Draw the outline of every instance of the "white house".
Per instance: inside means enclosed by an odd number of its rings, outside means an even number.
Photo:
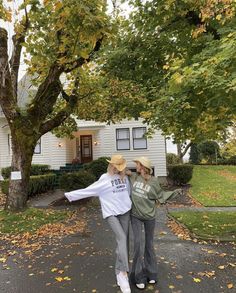
[[[120,153],[126,158],[128,167],[134,167],[135,165],[132,160],[140,156],[148,156],[152,162],[155,176],[164,177],[167,175],[166,166],[166,147],[165,140],[160,131],[156,131],[152,138],[145,138],[146,126],[140,121],[130,120],[132,121],[125,120],[118,124],[114,124],[108,125],[104,123],[100,123],[92,121],[77,120],[78,129],[74,134],[75,138],[71,140],[67,138],[60,139],[51,133],[48,133],[42,136],[35,149],[35,153],[33,157],[33,164],[46,164],[50,165],[51,169],[58,169],[66,164],[71,163],[75,158],[80,160],[81,163],[89,162],[103,156],[110,156],[115,153]],[[10,129],[0,107],[0,169],[11,165],[11,142]],[[25,76],[20,82],[18,87],[21,92],[18,95],[20,99],[19,105],[23,107],[27,100],[28,93],[31,89],[30,80]]]
[[[146,127],[139,121],[129,121],[125,120],[118,124],[109,125],[92,121],[86,121],[78,120],[78,130],[74,134],[75,138],[71,140],[67,138],[58,138],[50,132],[42,136],[35,149],[35,153],[33,157],[33,164],[46,164],[50,165],[52,169],[58,169],[67,163],[71,163],[74,158],[79,159],[81,163],[89,162],[102,156],[110,156],[115,153],[120,153],[126,158],[128,167],[134,167],[132,160],[139,156],[148,156],[152,162],[155,176],[166,177],[166,156],[165,139],[158,130],[151,139],[143,137]],[[0,169],[10,165],[11,161],[11,150],[10,131],[2,112],[0,112]]]

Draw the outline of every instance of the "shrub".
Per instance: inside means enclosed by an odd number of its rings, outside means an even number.
[[[229,165],[236,165],[236,155],[232,156],[227,160],[227,161]]]
[[[49,165],[37,164],[32,164],[31,169],[30,175],[34,176],[35,175],[42,175],[46,173],[49,173],[50,171],[50,167]]]
[[[84,188],[88,186],[93,183],[96,179],[94,175],[89,172],[84,170],[79,170],[81,171],[70,173],[65,173],[59,177],[59,188],[64,189],[62,190],[69,191]]]
[[[189,159],[190,163],[195,164],[199,164],[201,161],[201,155],[199,149],[198,150],[198,145],[195,143],[194,142],[191,146],[190,150]]]
[[[213,141],[204,141],[198,145],[198,149],[200,153],[201,159],[206,161],[209,164],[215,164],[220,157],[220,151],[219,153],[220,148],[217,142]]]
[[[176,154],[172,153],[167,153],[166,156],[167,165],[173,165],[181,163],[180,160],[180,159]]]
[[[224,158],[219,158],[217,161],[217,165],[228,165],[228,159]]]
[[[31,166],[31,170],[30,175],[42,175],[50,172],[50,167],[49,165],[37,164],[32,164]],[[1,173],[4,179],[8,179],[10,178],[11,170],[11,166],[3,168],[2,167]]]
[[[110,160],[110,158],[108,157],[101,157],[89,163],[84,165],[84,169],[90,172],[95,176],[96,180],[98,180],[102,174],[106,173],[107,171],[108,164],[107,159]]]
[[[168,166],[168,176],[175,184],[179,185],[186,184],[191,180],[193,171],[193,165],[188,164],[184,164],[182,165],[172,165]]]
[[[54,174],[44,174],[46,175],[31,176],[30,178],[28,190],[28,196],[32,196],[36,194],[39,194],[45,192],[49,190],[53,190],[55,188],[56,180],[56,175]],[[3,193],[8,194],[9,184],[9,180],[7,179],[1,182],[1,189]]]

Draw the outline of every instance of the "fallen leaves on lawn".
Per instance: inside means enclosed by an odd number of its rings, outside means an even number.
[[[4,195],[0,190],[0,206],[4,206],[6,202],[6,195]]]
[[[41,249],[43,245],[51,244],[61,238],[67,235],[71,235],[76,233],[80,233],[84,234],[86,230],[87,221],[83,218],[78,218],[78,213],[76,212],[69,213],[69,218],[62,222],[46,224],[42,226],[36,231],[31,233],[27,232],[19,234],[7,234],[1,235],[1,240],[6,242],[11,246],[8,250],[6,254],[0,260],[0,262],[6,262],[6,258],[11,255],[16,254],[15,248],[20,248],[24,249],[24,253],[27,255],[33,255],[33,253]]]
[[[218,199],[220,196],[221,195],[214,191],[209,191],[207,192],[201,192],[202,195],[208,198],[213,199]]]
[[[178,238],[185,240],[191,240],[191,238],[188,230],[181,225],[179,224],[175,221],[171,219],[169,219],[168,222],[168,226],[175,235],[179,237]]]
[[[233,181],[236,181],[236,175],[231,172],[227,170],[222,170],[217,172],[220,176],[224,177]]]

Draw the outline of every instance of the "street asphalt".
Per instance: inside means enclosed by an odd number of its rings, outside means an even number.
[[[115,258],[115,242],[114,237],[107,223],[102,218],[99,205],[88,204],[79,216],[87,220],[88,224],[86,231],[56,239],[45,240],[43,248],[32,254],[25,254],[24,250],[17,249],[8,257],[6,262],[0,258],[0,293],[52,293],[62,292],[69,293],[73,292],[86,293],[94,292],[99,293],[116,293],[121,292],[116,284],[114,268]],[[157,224],[155,234],[155,247],[158,264],[158,283],[153,286],[149,286],[142,292],[159,293],[219,293],[236,292],[236,245],[232,243],[217,243],[195,242],[191,240],[183,240],[174,235],[167,225],[168,219],[165,207],[159,207],[157,213]],[[130,267],[132,264],[132,230],[130,229],[129,253]],[[8,248],[1,243],[2,256]],[[137,293],[142,291],[132,286],[132,293]],[[76,209],[77,207],[66,206],[67,209]]]

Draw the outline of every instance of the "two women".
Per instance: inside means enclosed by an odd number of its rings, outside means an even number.
[[[156,217],[156,200],[162,203],[171,196],[173,192],[168,193],[163,191],[160,186],[157,178],[152,176],[151,162],[145,157],[141,157],[134,160],[136,164],[136,173],[131,173],[128,179],[125,172],[126,162],[124,158],[120,155],[113,155],[108,166],[107,173],[102,175],[99,180],[86,188],[64,193],[69,201],[77,200],[93,196],[98,196],[101,204],[103,218],[106,219],[115,235],[117,244],[116,273],[117,283],[123,293],[131,293],[130,289],[128,277],[129,268],[128,259],[127,241],[131,206],[132,204],[131,219],[134,237],[134,256],[131,274],[130,275],[131,281],[140,289],[144,289],[148,282],[152,284],[156,283],[157,279],[157,266],[153,242]],[[143,226],[145,231],[145,249],[143,255],[142,248],[142,230]],[[131,189],[129,181],[130,179],[131,185]]]

